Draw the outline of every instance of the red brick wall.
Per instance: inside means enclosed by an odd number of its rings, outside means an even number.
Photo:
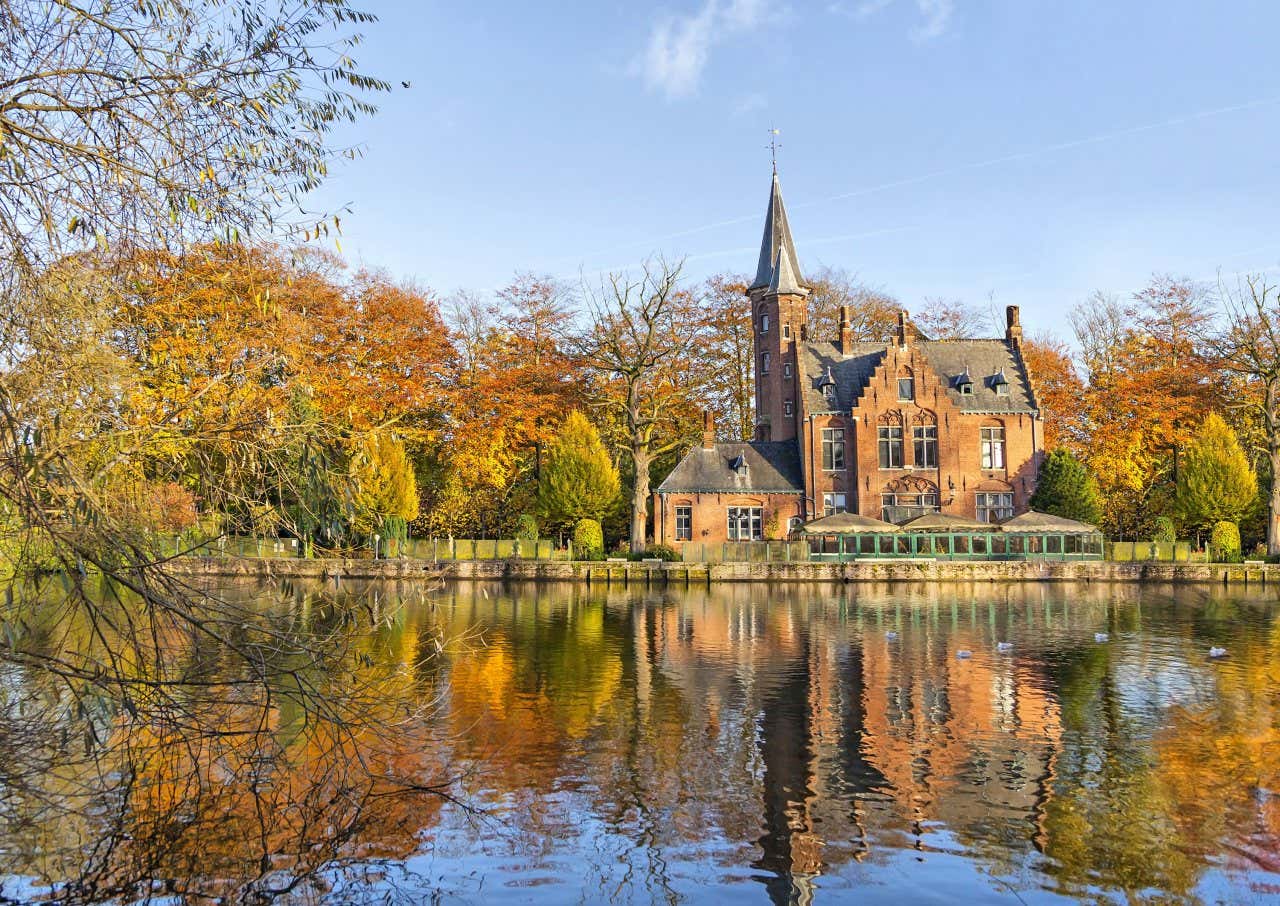
[[[750,297],[753,314],[753,338],[757,425],[764,429],[756,431],[758,439],[781,441],[795,437],[800,409],[798,371],[795,352],[807,319],[806,299],[799,295],[767,295],[757,292]],[[769,374],[762,374],[763,353],[771,357]],[[769,318],[769,331],[761,331],[762,315]],[[792,404],[792,415],[786,415],[786,404],[789,400]],[[790,327],[790,338],[783,337],[785,327]],[[789,364],[791,375],[785,374]]]
[[[799,494],[753,494],[735,493],[701,494],[675,493],[657,493],[653,502],[655,543],[665,544],[678,548],[684,543],[675,541],[675,507],[685,505],[692,506],[692,543],[722,543],[728,540],[727,511],[729,507],[761,507],[765,537],[771,539],[786,538],[789,518],[801,515]]]

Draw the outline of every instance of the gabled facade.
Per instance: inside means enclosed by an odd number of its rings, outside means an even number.
[[[716,443],[708,422],[701,448],[690,452],[656,491],[654,537],[659,543],[712,542],[784,536],[805,521],[842,511],[900,523],[926,512],[941,512],[989,523],[1026,511],[1044,448],[1041,414],[1022,352],[1022,330],[1017,306],[1008,306],[1005,336],[991,339],[931,340],[920,333],[902,311],[893,341],[876,343],[853,340],[848,308],[840,311],[838,335],[828,338],[810,337],[807,312],[808,299],[776,172],[773,177],[756,275],[746,297],[752,311],[755,367],[756,439],[749,443]],[[774,463],[766,482],[749,477],[753,464]]]

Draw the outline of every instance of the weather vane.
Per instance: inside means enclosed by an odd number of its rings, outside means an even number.
[[[773,175],[777,175],[777,151],[780,146],[777,142],[777,137],[780,133],[780,130],[771,127],[769,131],[771,138],[769,148],[771,151]]]

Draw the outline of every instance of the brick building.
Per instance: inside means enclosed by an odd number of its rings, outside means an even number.
[[[716,442],[709,418],[701,445],[687,454],[655,492],[655,540],[667,544],[779,538],[808,520],[845,511],[897,523],[928,512],[940,512],[990,522],[1003,520],[1026,511],[1044,448],[1041,415],[1022,353],[1022,330],[1017,306],[1008,306],[1005,336],[991,339],[931,340],[919,332],[902,311],[895,336],[889,343],[854,340],[847,308],[840,311],[838,336],[812,337],[808,328],[808,297],[775,172],[770,195],[756,276],[747,296],[753,315],[756,439],[750,442]]]

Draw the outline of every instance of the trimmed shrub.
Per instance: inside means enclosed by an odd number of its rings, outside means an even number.
[[[680,562],[683,558],[680,552],[667,545],[657,544],[648,546],[643,552],[630,554],[630,559],[637,561],[644,559],[655,559],[667,562]]]
[[[1211,532],[1209,543],[1210,554],[1213,562],[1225,562],[1229,563],[1240,562],[1241,558],[1241,544],[1239,530],[1235,523],[1227,521],[1219,521],[1214,526]]]
[[[1154,535],[1153,540],[1162,543],[1172,543],[1177,541],[1177,530],[1173,521],[1170,517],[1162,515],[1156,518],[1154,525]]]
[[[604,558],[603,532],[600,524],[596,519],[583,518],[576,523],[573,534],[574,553],[576,558],[582,560],[600,560]]]
[[[537,541],[539,538],[539,527],[537,519],[532,513],[523,513],[518,516],[516,523],[515,535],[516,539],[528,541]]]

